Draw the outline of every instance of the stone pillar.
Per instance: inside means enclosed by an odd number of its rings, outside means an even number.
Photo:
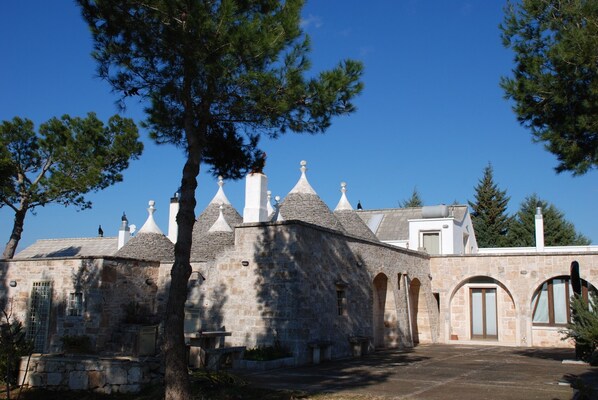
[[[245,207],[243,213],[243,223],[259,222],[263,222],[267,221],[268,214],[267,207],[267,176],[260,173],[251,173],[247,175],[246,180]]]

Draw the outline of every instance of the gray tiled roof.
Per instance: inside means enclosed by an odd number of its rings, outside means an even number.
[[[191,261],[195,262],[202,261],[208,261],[213,260],[223,251],[227,248],[234,246],[234,232],[215,231],[217,232],[208,232],[196,238],[194,235],[191,250]]]
[[[422,207],[416,207],[414,208],[392,209],[364,210],[358,211],[357,214],[381,241],[405,240],[409,240],[409,219],[422,219]],[[462,221],[467,211],[467,206],[461,205],[449,207],[456,221]]]
[[[207,233],[207,232],[218,219],[220,211],[220,204],[214,203],[210,203],[197,219],[194,225],[193,232],[193,239],[198,238]],[[243,220],[239,213],[229,204],[223,203],[223,214],[226,221],[232,229],[241,224]]]
[[[345,232],[343,226],[317,194],[297,192],[291,192],[284,199],[280,206],[280,213],[285,220],[299,220],[330,229],[342,232]]]
[[[358,216],[356,211],[352,210],[338,210],[333,213],[341,223],[347,233],[369,240],[378,241],[378,239],[359,216]]]
[[[120,249],[116,252],[115,256],[119,257],[153,261],[174,261],[174,245],[165,235],[156,233],[147,233],[141,232],[131,239]]]
[[[16,259],[27,258],[66,257],[94,257],[110,256],[116,253],[118,245],[118,239],[115,237],[94,237],[92,238],[77,238],[55,239],[42,239],[38,240],[33,244],[26,248],[15,256]]]

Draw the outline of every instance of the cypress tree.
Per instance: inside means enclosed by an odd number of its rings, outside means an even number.
[[[489,164],[485,167],[483,176],[479,181],[475,189],[475,202],[468,202],[472,210],[472,219],[477,241],[479,247],[503,247],[507,245],[506,238],[511,218],[506,213],[507,208],[510,197],[506,195],[506,190],[500,190],[494,181],[492,164]]]

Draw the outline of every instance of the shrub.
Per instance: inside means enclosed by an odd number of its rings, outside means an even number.
[[[2,306],[0,320],[0,380],[3,380],[7,385],[17,383],[19,362],[21,357],[30,353],[33,349],[33,345],[26,337],[26,333],[21,322],[16,319],[11,317],[11,313],[4,307]]]
[[[590,361],[592,355],[598,344],[598,298],[592,293],[589,297],[589,304],[578,296],[573,296],[571,302],[571,323],[568,324],[566,329],[562,332],[565,336],[563,340],[570,338],[574,340],[576,344],[576,356],[585,361]]]
[[[278,342],[273,345],[265,346],[258,346],[258,347],[246,350],[243,358],[247,360],[258,361],[268,361],[282,358],[291,357],[292,353],[287,349],[283,347]]]

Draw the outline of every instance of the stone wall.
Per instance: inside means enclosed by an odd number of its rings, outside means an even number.
[[[498,300],[498,343],[523,346],[561,347],[571,345],[570,341],[562,341],[560,331],[562,327],[552,327],[534,326],[532,322],[532,297],[545,281],[558,276],[569,275],[571,262],[579,261],[581,278],[598,288],[598,253],[583,252],[581,253],[535,253],[511,255],[493,254],[456,256],[435,256],[431,258],[430,265],[432,276],[432,291],[438,293],[440,298],[440,338],[442,342],[448,342],[452,335],[457,335],[459,341],[471,341],[471,329],[469,296],[468,287],[485,287],[484,279],[490,278],[494,279]]]
[[[406,288],[398,282],[399,274],[405,273],[420,280],[431,314],[427,319],[436,323],[438,313],[431,291],[427,256],[414,252],[339,234],[333,231],[302,222],[286,221],[267,224],[247,224],[235,229],[235,247],[226,251],[212,263],[198,263],[193,266],[206,280],[191,289],[187,309],[187,318],[200,320],[195,323],[189,320],[187,326],[207,330],[224,327],[233,334],[226,342],[231,345],[253,347],[259,345],[271,345],[278,341],[293,353],[299,364],[309,362],[311,354],[306,342],[317,340],[328,340],[332,342],[331,357],[336,358],[351,356],[352,350],[348,338],[352,336],[374,337],[373,314],[374,296],[373,281],[380,273],[388,277],[390,298],[387,304],[396,317],[388,327],[396,336],[396,343],[387,342],[388,346],[412,346],[408,317]],[[346,295],[346,311],[339,316],[337,291],[341,290]],[[434,333],[423,337],[435,338]]]
[[[152,358],[146,358],[142,360],[106,358],[99,358],[91,356],[74,357],[51,355],[33,355],[29,361],[27,356],[21,359],[19,381],[22,382],[25,375],[25,385],[34,388],[43,388],[53,390],[90,390],[104,394],[121,393],[137,393],[145,385],[161,382],[164,376],[160,368],[160,360]]]
[[[126,352],[130,350],[120,340],[123,336],[119,329],[126,320],[128,304],[134,303],[150,318],[158,312],[156,302],[159,291],[157,284],[159,267],[158,263],[118,259],[78,258],[57,258],[16,260],[0,262],[0,299],[8,300],[12,308],[13,316],[27,325],[30,311],[32,286],[34,282],[51,282],[51,305],[48,323],[48,334],[44,341],[44,352],[62,352],[62,343],[61,339],[64,335],[75,336],[89,336],[93,350],[98,351]],[[78,315],[69,315],[69,295],[76,292],[82,293],[82,312]]]

